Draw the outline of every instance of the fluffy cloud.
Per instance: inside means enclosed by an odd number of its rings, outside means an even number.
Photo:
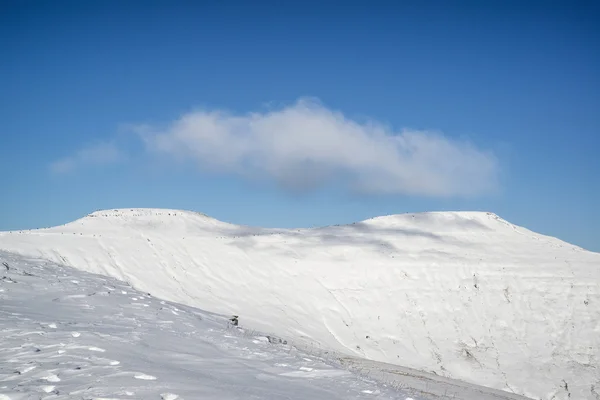
[[[50,164],[50,169],[53,173],[60,174],[68,173],[81,167],[93,165],[104,165],[113,164],[122,160],[125,157],[118,147],[112,142],[100,143],[77,151],[74,155],[60,159]]]
[[[224,111],[197,111],[186,114],[162,130],[147,126],[136,127],[149,150],[181,160],[191,160],[204,169],[252,178],[272,178],[285,188],[293,190],[306,190],[315,188],[332,181],[343,182],[349,189],[366,193],[409,194],[441,197],[478,195],[492,191],[497,187],[498,164],[492,153],[481,150],[466,142],[452,139],[435,132],[410,130],[395,131],[375,121],[359,122],[346,118],[343,114],[330,110],[313,100],[303,99],[290,106],[269,112],[234,115]]]

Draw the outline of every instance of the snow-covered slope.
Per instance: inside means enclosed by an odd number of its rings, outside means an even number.
[[[600,389],[600,255],[513,225],[493,214],[473,212],[407,214],[381,217],[350,225],[296,230],[251,228],[224,223],[201,214],[175,210],[125,209],[101,211],[60,227],[0,234],[0,249],[43,258],[84,270],[116,277],[156,296],[220,313],[239,315],[242,324],[296,341],[378,361],[396,364],[540,399],[598,399]]]
[[[260,334],[232,326],[226,318],[193,308],[166,302],[135,290],[122,282],[70,268],[0,252],[0,400],[41,400],[81,399],[90,400],[148,399],[164,400],[311,399],[325,400],[370,399],[408,399],[407,394],[388,385],[383,385],[297,351],[287,345]],[[410,395],[416,400],[426,400],[421,396]]]

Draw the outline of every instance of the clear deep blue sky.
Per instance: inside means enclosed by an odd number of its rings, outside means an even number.
[[[568,1],[349,2],[53,1],[6,1],[0,1],[0,230],[60,225],[97,209],[128,207],[160,207],[197,210],[226,221],[244,224],[288,227],[347,223],[379,215],[434,210],[481,210],[494,212],[511,222],[600,252],[600,11],[594,2]],[[476,174],[480,164],[474,163],[460,185],[449,172],[445,150],[424,155],[423,164],[407,166],[384,157],[385,149],[375,150],[364,157],[362,148],[377,148],[372,135],[339,157],[335,149],[346,146],[346,128],[321,134],[333,148],[313,160],[312,153],[321,153],[320,134],[304,135],[302,122],[283,118],[274,129],[291,142],[298,140],[311,164],[289,164],[289,153],[271,149],[271,137],[254,132],[242,153],[243,163],[221,164],[251,124],[242,121],[217,145],[200,141],[199,148],[187,154],[189,143],[180,138],[185,129],[168,128],[177,118],[198,111],[227,110],[231,115],[244,116],[270,107],[282,113],[304,97],[318,98],[317,113],[337,112],[360,125],[368,118],[388,126],[391,137],[403,129],[439,132],[450,144],[466,140],[476,149],[494,158],[493,170]],[[153,151],[130,126],[143,124],[179,145],[178,150]],[[328,175],[318,184],[291,191],[286,185],[312,167],[312,178]],[[490,190],[464,196],[466,180],[479,188],[492,175],[498,180]],[[378,190],[355,192],[345,185],[378,180]],[[438,177],[457,190],[452,194],[437,193],[434,183]],[[409,191],[406,186],[427,179],[429,192]],[[422,168],[439,174],[430,178],[421,178]],[[254,167],[251,179],[242,172],[249,163]],[[196,126],[192,132],[204,138],[204,128]],[[380,190],[388,181],[395,191]],[[406,170],[405,181],[395,181]]]

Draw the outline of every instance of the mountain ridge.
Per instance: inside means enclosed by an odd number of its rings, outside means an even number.
[[[544,236],[512,224],[489,212],[396,214],[345,225],[299,229],[260,228],[224,223],[204,215],[170,209],[134,209],[101,210],[94,215],[132,215],[121,218],[86,217],[62,226],[32,231],[0,233],[0,249],[45,259],[130,282],[134,287],[162,298],[224,314],[239,315],[241,324],[307,345],[331,349],[351,356],[408,367],[534,398],[561,399],[575,398],[594,399],[593,387],[600,387],[596,372],[600,358],[600,254],[589,252],[554,238]]]
[[[63,224],[40,228],[3,231],[0,232],[9,233],[48,230],[85,223],[94,218],[102,219],[107,218],[119,218],[160,217],[167,218],[188,216],[215,225],[226,226],[230,228],[242,228],[259,230],[265,232],[276,232],[320,230],[339,227],[348,227],[359,224],[373,224],[390,225],[406,223],[412,219],[418,221],[423,221],[427,219],[431,222],[433,218],[437,218],[438,222],[453,223],[458,218],[475,223],[468,228],[475,228],[477,222],[487,222],[503,224],[518,232],[527,232],[539,238],[551,239],[584,251],[593,252],[556,237],[535,232],[519,225],[514,224],[492,212],[486,211],[443,211],[409,212],[376,216],[350,223],[334,224],[310,227],[293,227],[289,228],[275,227],[264,227],[256,225],[239,224],[223,221],[201,212],[182,209],[158,208],[116,208],[97,210],[67,223]]]

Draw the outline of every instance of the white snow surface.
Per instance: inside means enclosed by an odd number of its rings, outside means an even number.
[[[175,400],[212,399],[216,400],[249,399],[405,399],[409,395],[388,385],[383,385],[316,358],[307,356],[290,346],[230,324],[227,318],[175,303],[166,302],[135,290],[123,282],[70,268],[0,252],[2,275],[0,282],[0,400],[59,399],[154,399]]]
[[[600,399],[600,255],[514,225],[489,212],[445,212],[395,215],[376,218],[349,225],[307,229],[266,229],[228,224],[198,213],[163,209],[121,209],[95,212],[79,220],[54,228],[0,233],[0,249],[27,256],[41,258],[83,270],[116,278],[154,296],[223,314],[238,315],[242,325],[282,337],[306,348],[331,349],[350,356],[398,365],[537,399]]]

